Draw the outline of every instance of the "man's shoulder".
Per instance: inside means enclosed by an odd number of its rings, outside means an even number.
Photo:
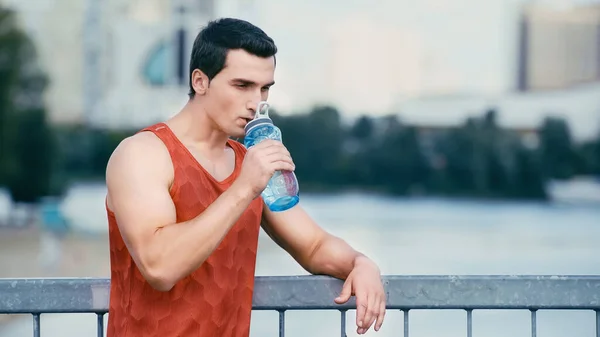
[[[150,154],[158,154],[166,149],[162,141],[154,133],[147,131],[137,133],[125,138],[118,144],[113,153],[114,156],[123,155],[127,156],[132,155],[142,155],[145,157],[150,157]]]
[[[109,158],[107,165],[107,175],[112,171],[118,171],[148,166],[157,168],[157,164],[163,162],[168,163],[169,155],[168,150],[160,139],[151,132],[139,132],[123,139],[117,146]]]

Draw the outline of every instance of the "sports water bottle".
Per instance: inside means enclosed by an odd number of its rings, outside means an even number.
[[[290,209],[299,202],[299,187],[297,179],[293,171],[276,171],[261,194],[265,203],[271,211],[282,211]],[[266,139],[270,139],[282,141],[282,137],[280,129],[274,125],[268,114],[269,106],[267,102],[262,101],[257,106],[255,118],[245,126],[245,131],[244,146],[248,149]]]

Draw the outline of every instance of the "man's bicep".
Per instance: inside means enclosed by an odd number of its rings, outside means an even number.
[[[163,164],[162,157],[159,152],[149,144],[136,144],[132,142],[128,144],[123,144],[122,148],[118,148],[109,162],[106,175],[109,200],[109,206],[114,213],[122,236],[132,254],[138,255],[140,250],[147,246],[148,242],[158,228],[175,222],[176,218],[174,205],[168,191],[167,166]]]

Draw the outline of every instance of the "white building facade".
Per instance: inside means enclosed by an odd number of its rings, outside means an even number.
[[[189,53],[198,30],[215,16],[214,0],[48,0],[42,1],[22,0],[18,1],[4,0],[3,3],[16,9],[23,25],[33,38],[38,48],[39,58],[51,81],[46,97],[50,118],[55,123],[75,124],[79,123],[109,128],[138,127],[164,119],[178,111],[187,100],[187,80],[179,81],[180,77],[186,79],[188,69]]]

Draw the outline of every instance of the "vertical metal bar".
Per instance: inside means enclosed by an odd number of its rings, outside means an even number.
[[[600,310],[596,310],[596,337],[600,337]]]
[[[467,314],[467,337],[472,337],[472,309],[468,309],[466,310]]]
[[[536,315],[537,309],[530,310],[531,312],[531,335],[532,337],[536,337],[537,335],[537,317]]]
[[[279,310],[279,337],[284,337],[285,333],[285,310]]]
[[[404,337],[409,337],[409,309],[405,309],[407,310],[403,310],[404,316]]]
[[[40,337],[40,331],[41,327],[40,322],[40,314],[38,313],[34,313],[33,316],[33,336],[36,337]]]
[[[341,333],[341,337],[347,337],[346,332],[346,310],[340,310],[341,318],[341,324],[340,329]]]
[[[104,314],[102,313],[98,313],[97,316],[97,337],[104,337],[104,324],[103,320]]]

